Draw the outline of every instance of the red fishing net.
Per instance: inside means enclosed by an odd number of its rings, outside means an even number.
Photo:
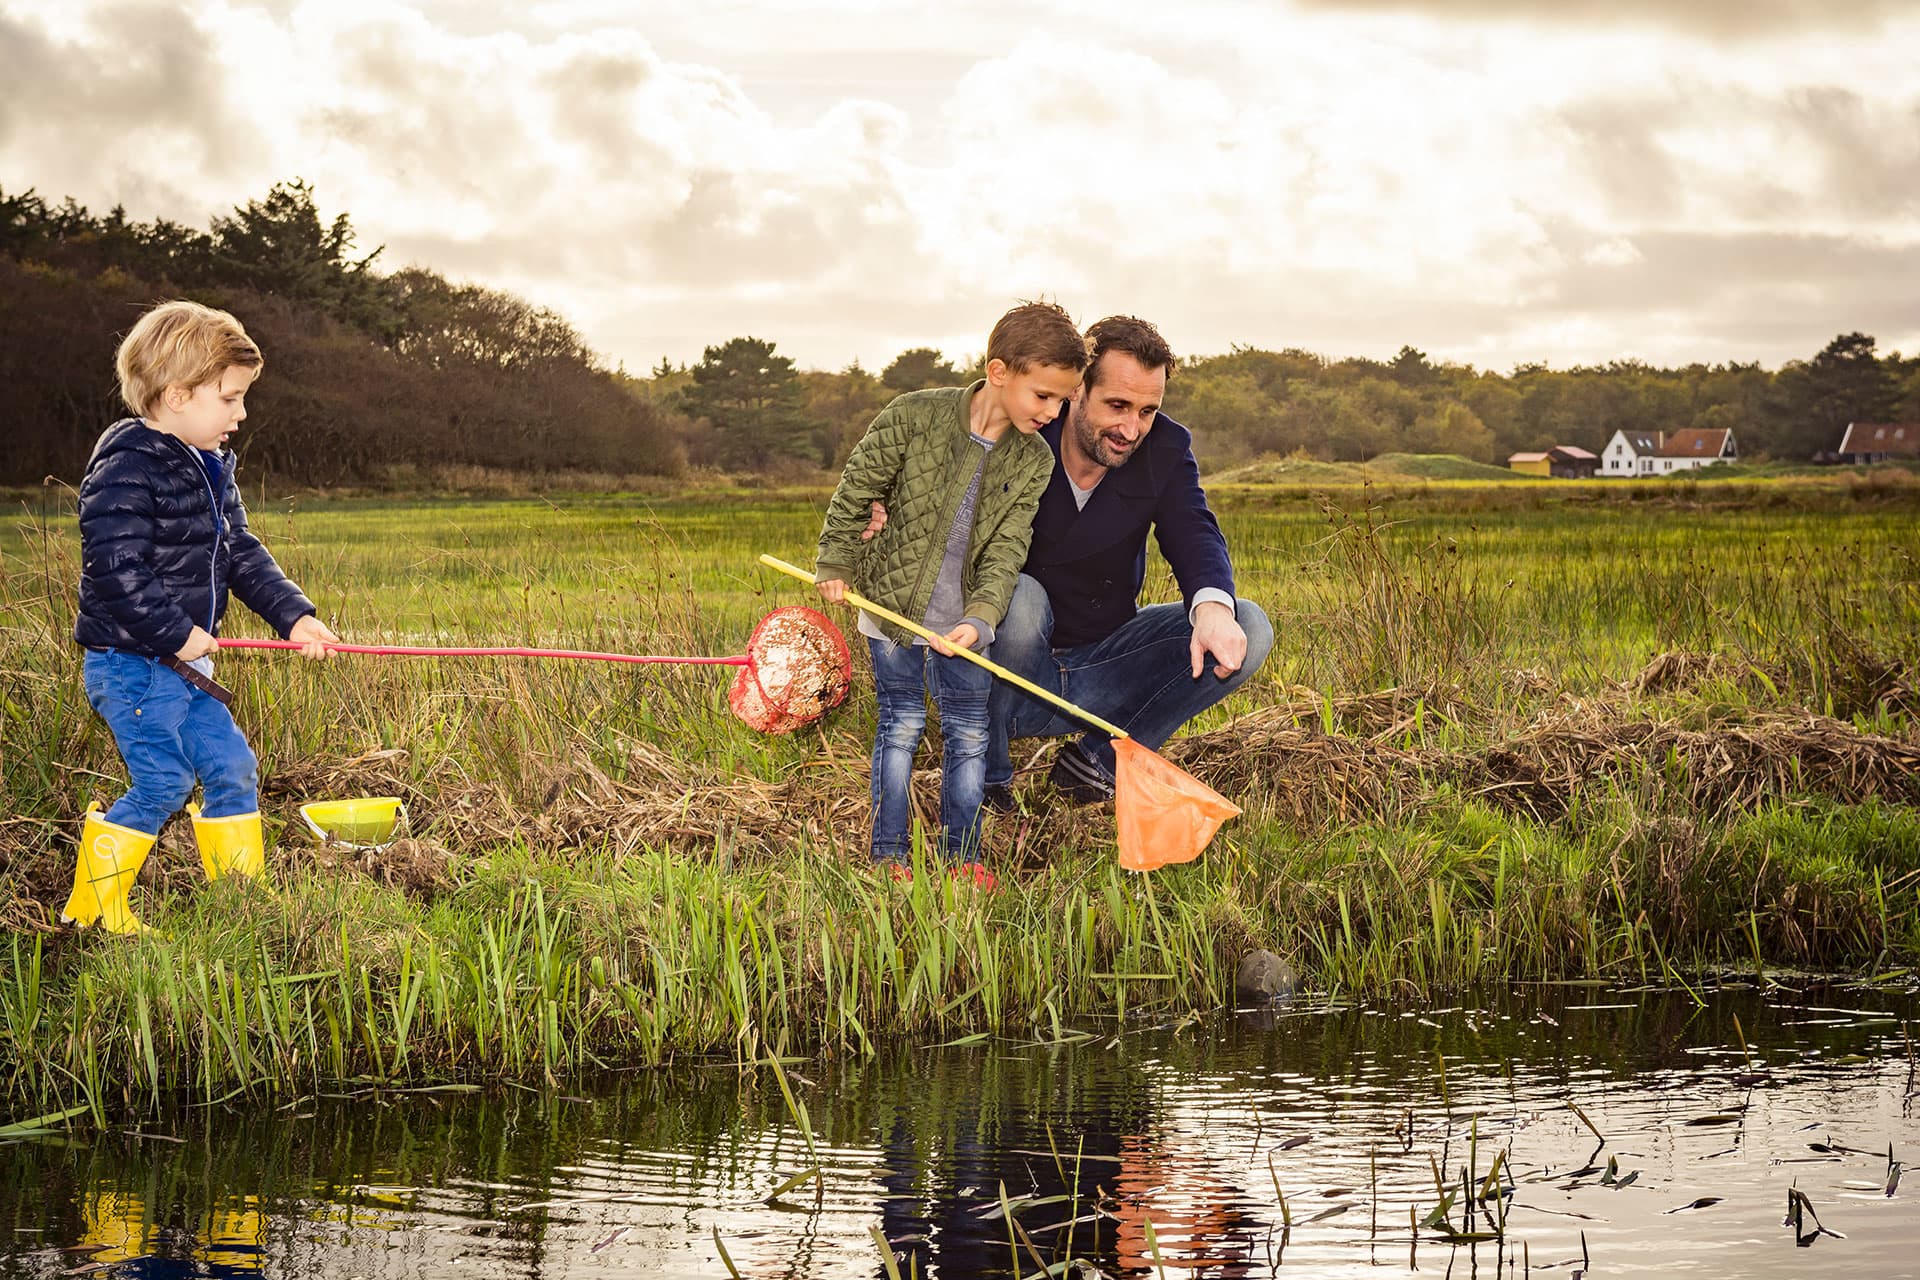
[[[764,617],[748,641],[746,665],[739,670],[729,691],[729,705],[735,715],[755,730],[776,734],[788,733],[814,721],[845,698],[851,684],[851,657],[845,638],[829,619],[813,609],[795,606],[778,609]]]

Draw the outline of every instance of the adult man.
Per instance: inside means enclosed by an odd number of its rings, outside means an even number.
[[[1204,497],[1187,429],[1159,411],[1176,358],[1151,323],[1118,315],[1088,329],[1091,359],[1080,390],[1043,434],[1058,462],[1036,514],[1030,552],[989,654],[995,662],[1126,730],[1139,744],[1156,750],[1183,724],[1236,690],[1260,668],[1273,644],[1272,626],[1259,605],[1236,596],[1227,545]],[[1004,813],[1014,807],[1010,739],[1080,734],[1057,751],[1049,778],[1074,803],[1102,802],[1113,796],[1114,756],[1109,739],[1008,682],[996,680],[990,698],[985,804]],[[1181,587],[1183,602],[1138,608],[1149,528]],[[876,507],[874,530],[884,523],[885,512]]]

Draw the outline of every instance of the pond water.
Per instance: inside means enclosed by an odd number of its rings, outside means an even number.
[[[1081,1027],[1084,1037],[1042,1044],[1007,1039],[790,1063],[791,1109],[772,1074],[715,1063],[611,1076],[568,1091],[362,1092],[165,1111],[112,1129],[0,1144],[0,1276],[324,1275],[334,1277],[871,1277],[885,1274],[877,1232],[897,1255],[901,1276],[1062,1275],[1205,1276],[1579,1275],[1920,1276],[1920,1173],[1903,1186],[1897,1172],[1920,1144],[1908,979],[1871,987],[1791,978],[1701,991],[1530,985],[1443,1006],[1301,1001],[1271,1010]],[[1456,1194],[1442,1226],[1435,1172]],[[820,1176],[769,1198],[790,1176],[817,1166]]]

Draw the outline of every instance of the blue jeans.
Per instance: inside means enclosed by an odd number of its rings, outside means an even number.
[[[1046,591],[1038,581],[1022,573],[988,656],[1000,665],[1125,730],[1139,744],[1155,751],[1186,722],[1231,694],[1255,674],[1266,659],[1275,640],[1272,626],[1261,607],[1243,598],[1236,599],[1236,618],[1247,637],[1247,653],[1240,670],[1221,680],[1207,666],[1197,680],[1191,675],[1191,628],[1184,604],[1149,605],[1104,640],[1069,648],[1052,649],[1053,613]],[[1004,785],[1011,781],[1010,739],[1021,737],[1052,737],[1084,732],[1083,746],[1112,776],[1114,757],[1109,737],[1006,681],[995,681],[989,704],[989,741],[985,777],[987,785]]]
[[[871,850],[874,860],[908,861],[911,845],[911,775],[914,753],[926,726],[928,691],[938,707],[943,746],[941,800],[942,847],[946,857],[960,862],[978,858],[986,752],[988,748],[988,694],[994,678],[987,670],[963,658],[942,656],[926,646],[903,645],[868,637],[879,708],[871,771],[872,833]]]
[[[153,835],[188,802],[197,776],[204,788],[204,817],[221,818],[257,812],[258,762],[228,709],[212,696],[192,686],[157,659],[117,650],[88,651],[83,661],[83,679],[89,702],[107,723],[130,773],[131,788],[103,815],[108,822]]]

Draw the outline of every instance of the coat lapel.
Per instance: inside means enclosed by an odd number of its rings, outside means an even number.
[[[1076,507],[1071,485],[1059,460],[1060,441],[1069,409],[1041,432],[1055,456],[1055,466],[1035,520],[1029,564],[1044,565],[1072,563],[1116,543],[1152,517],[1156,491],[1151,448],[1152,435],[1121,468],[1108,473],[1095,488],[1083,510]]]

